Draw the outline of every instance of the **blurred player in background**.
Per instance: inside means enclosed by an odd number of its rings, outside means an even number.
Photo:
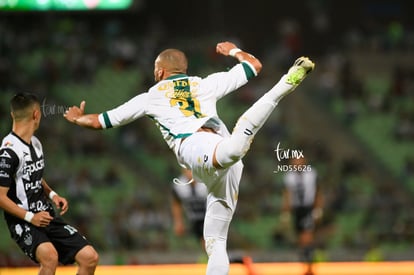
[[[305,157],[299,158],[291,158],[289,164],[292,169],[285,174],[283,179],[285,188],[283,193],[282,218],[285,222],[292,222],[298,238],[298,243],[300,250],[301,260],[307,264],[307,270],[305,275],[310,275],[314,274],[312,270],[314,243],[314,232],[316,223],[321,219],[323,212],[323,201],[321,193],[318,186],[318,182],[317,173],[314,168],[307,165]]]
[[[262,67],[260,61],[250,54],[241,50],[231,42],[217,43],[216,49],[217,53],[235,58],[240,62],[227,71],[212,74],[204,78],[187,75],[187,58],[182,51],[175,49],[167,49],[159,54],[154,63],[154,78],[157,83],[146,92],[139,94],[127,102],[114,109],[98,114],[84,114],[85,102],[81,102],[79,107],[74,106],[68,109],[64,116],[70,122],[87,128],[102,129],[124,125],[144,116],[151,118],[157,125],[170,149],[174,152],[180,165],[191,170],[195,180],[206,184],[208,190],[207,207],[204,225],[204,235],[206,251],[209,257],[206,275],[224,275],[229,273],[229,258],[227,252],[227,241],[229,226],[236,208],[239,187],[243,166],[241,160],[247,152],[254,137],[282,98],[296,88],[313,68],[314,64],[308,58],[300,57],[291,68],[270,91],[266,93],[240,117],[231,135],[217,113],[216,104],[219,99],[241,87],[260,72]]]
[[[13,121],[12,132],[3,139],[0,150],[0,206],[4,211],[4,216],[13,239],[27,256],[35,262],[40,264],[39,275],[54,275],[59,262],[63,264],[71,264],[75,262],[78,264],[78,275],[89,275],[94,274],[98,261],[98,254],[85,238],[73,227],[56,214],[51,201],[60,211],[61,216],[68,210],[68,201],[52,190],[43,178],[44,160],[41,142],[33,134],[38,129],[41,119],[40,102],[34,94],[21,93],[14,96],[11,100],[11,114]]]
[[[177,179],[174,179],[174,183],[172,186],[172,212],[174,227],[174,231],[176,235],[181,236],[187,232],[186,225],[185,216],[190,226],[191,233],[200,241],[203,248],[204,248],[203,230],[204,224],[204,219],[206,211],[206,200],[208,192],[206,185],[193,179],[191,170],[187,169],[183,169],[181,176]]]

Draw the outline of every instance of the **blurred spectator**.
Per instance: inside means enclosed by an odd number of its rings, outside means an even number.
[[[396,122],[394,131],[394,135],[397,141],[408,140],[414,140],[414,112],[406,111],[402,110],[398,112],[397,122],[396,120]]]
[[[124,231],[125,235],[124,240],[129,240],[125,247],[130,250],[137,249],[159,249],[164,250],[167,246],[166,232],[169,225],[169,220],[164,212],[157,206],[147,198],[139,197],[130,202],[126,207],[125,220],[122,222],[125,224]]]
[[[68,199],[72,201],[72,209],[71,213],[68,213],[68,217],[76,224],[80,231],[87,235],[94,235],[88,233],[90,230],[90,220],[95,216],[96,212],[94,204],[92,200],[92,181],[89,170],[87,168],[83,168],[70,179],[69,180],[66,187],[67,189],[67,195]]]
[[[106,170],[106,172],[103,179],[103,183],[107,186],[114,187],[112,186],[117,186],[121,184],[121,180],[120,177],[119,172],[116,166],[112,165]]]
[[[363,95],[363,92],[361,80],[355,75],[355,69],[351,61],[348,59],[344,62],[339,75],[339,84],[341,88],[341,96],[344,101],[345,107],[345,123],[349,124],[353,122],[360,111],[359,103]]]

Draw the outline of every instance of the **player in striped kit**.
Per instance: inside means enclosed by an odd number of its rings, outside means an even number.
[[[4,211],[4,215],[12,238],[27,256],[35,262],[40,264],[39,275],[50,275],[55,274],[58,263],[69,264],[76,262],[78,266],[78,275],[93,275],[98,262],[98,254],[85,238],[73,227],[65,222],[54,210],[52,203],[60,210],[60,216],[68,210],[68,202],[51,189],[43,178],[44,160],[42,146],[39,140],[33,135],[39,126],[41,118],[40,104],[35,94],[21,93],[14,96],[11,101],[11,112],[13,120],[12,132],[3,139],[0,149],[0,206]]]
[[[151,118],[155,122],[169,147],[173,150],[180,165],[192,171],[194,179],[205,183],[208,189],[207,207],[204,225],[204,235],[206,250],[209,257],[206,275],[213,275],[229,274],[229,261],[226,249],[227,236],[230,223],[237,204],[239,185],[243,167],[241,160],[247,152],[255,135],[275,108],[281,98],[294,90],[314,67],[313,62],[304,57],[299,58],[291,68],[271,90],[266,93],[250,108],[241,116],[231,135],[217,114],[216,103],[219,99],[236,90],[258,74],[262,68],[261,62],[251,54],[241,50],[232,42],[221,42],[216,45],[217,53],[235,58],[240,62],[228,71],[215,73],[204,78],[187,75],[187,58],[182,51],[175,49],[167,49],[159,54],[154,63],[154,76],[157,83],[146,92],[139,94],[127,102],[114,109],[98,114],[84,114],[85,102],[81,102],[80,107],[74,106],[68,109],[64,116],[69,121],[80,126],[98,129],[103,129],[124,125],[144,116]]]
[[[208,193],[208,191],[204,183],[198,182],[193,179],[192,176],[191,170],[186,169],[182,169],[182,172],[179,178],[174,178],[174,183],[172,186],[172,196],[171,207],[174,227],[174,231],[177,236],[182,236],[186,231],[186,223],[184,217],[185,216],[190,227],[188,231],[194,235],[197,239],[201,241],[200,244],[204,247],[203,231],[204,225],[204,220],[206,209],[206,200]]]
[[[300,250],[301,260],[306,263],[307,269],[305,275],[313,275],[312,266],[314,259],[313,250],[314,252],[314,236],[316,227],[316,223],[320,221],[323,213],[323,200],[318,181],[318,176],[315,169],[306,169],[307,165],[306,157],[293,158],[288,161],[293,169],[285,174],[283,180],[284,186],[282,211],[282,220],[289,221],[291,216],[295,232],[298,238],[298,243]]]

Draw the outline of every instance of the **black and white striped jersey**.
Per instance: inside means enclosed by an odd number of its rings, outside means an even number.
[[[181,203],[186,216],[191,221],[195,221],[204,220],[206,209],[206,201],[208,193],[207,188],[204,183],[197,182],[193,182],[186,184],[173,184],[173,195],[175,199]],[[183,182],[188,181],[187,177],[180,176],[179,180]]]
[[[284,180],[285,185],[289,191],[290,196],[290,200],[293,207],[310,207],[314,205],[318,186],[317,179],[317,173],[313,170],[308,171],[290,171],[285,175]]]
[[[8,197],[20,207],[28,211],[34,212],[47,211],[53,213],[53,207],[45,194],[42,182],[43,171],[45,166],[44,161],[42,146],[39,140],[33,136],[29,145],[14,133],[11,133],[3,139],[0,149],[0,186],[10,188],[8,192]],[[7,221],[16,218],[5,211],[5,217]]]

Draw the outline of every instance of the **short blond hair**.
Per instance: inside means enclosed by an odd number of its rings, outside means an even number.
[[[167,49],[163,51],[158,55],[158,58],[160,66],[172,74],[186,73],[187,71],[188,65],[188,61],[186,56],[185,53],[180,50],[176,49]]]

